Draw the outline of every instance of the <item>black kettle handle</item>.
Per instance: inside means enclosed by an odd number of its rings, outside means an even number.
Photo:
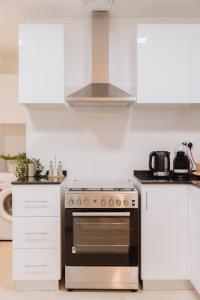
[[[151,172],[152,170],[152,172],[156,170],[152,167],[152,159],[156,154],[156,152],[154,151],[150,153],[149,158],[149,168]]]

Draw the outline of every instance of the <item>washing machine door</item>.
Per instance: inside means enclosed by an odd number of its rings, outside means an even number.
[[[0,217],[2,217],[5,221],[12,222],[12,192],[11,188],[9,188],[2,190],[0,193]]]

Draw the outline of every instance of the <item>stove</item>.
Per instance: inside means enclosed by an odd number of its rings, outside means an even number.
[[[74,207],[85,208],[114,208],[118,209],[128,207],[126,208],[137,207],[138,205],[137,198],[137,192],[134,187],[133,181],[129,180],[125,181],[108,181],[104,182],[88,181],[78,181],[74,180],[76,181],[71,182],[66,190],[65,205],[66,208]]]
[[[66,255],[65,260],[65,285],[68,290],[75,289],[138,289],[139,274],[138,270],[139,260],[139,208],[138,193],[131,180],[125,180],[121,181],[103,181],[99,182],[93,181],[74,181],[69,184],[65,192],[65,251]]]

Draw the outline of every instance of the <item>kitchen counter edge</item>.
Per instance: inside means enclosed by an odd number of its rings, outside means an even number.
[[[181,184],[189,184],[197,187],[200,188],[200,178],[195,180],[195,179],[186,180],[180,181],[181,180],[165,179],[156,179],[148,178],[149,172],[150,171],[134,171],[134,177],[142,184]]]

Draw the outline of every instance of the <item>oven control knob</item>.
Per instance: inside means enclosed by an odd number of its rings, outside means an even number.
[[[117,199],[116,202],[116,206],[120,206],[121,204],[121,200]]]
[[[109,206],[113,206],[114,204],[114,202],[111,198],[109,201]]]
[[[76,201],[76,205],[79,206],[81,205],[81,199],[77,199]]]
[[[88,206],[89,205],[89,201],[90,200],[86,199],[84,201],[84,206]]]
[[[129,202],[126,198],[124,201],[124,205],[125,207],[129,206]]]
[[[70,205],[68,206],[73,206],[74,204],[74,200],[72,199],[70,199],[68,203]]]
[[[106,205],[106,199],[102,199],[101,202],[101,206],[105,207]]]

